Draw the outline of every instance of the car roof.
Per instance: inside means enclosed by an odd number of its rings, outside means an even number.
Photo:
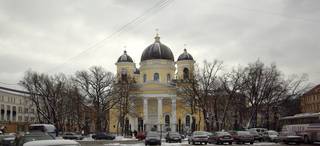
[[[23,146],[44,146],[49,145],[47,146],[54,145],[54,146],[61,145],[68,145],[75,144],[79,144],[78,142],[71,140],[39,140],[37,141],[31,141],[24,144]]]

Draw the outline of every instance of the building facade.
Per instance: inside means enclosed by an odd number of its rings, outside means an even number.
[[[203,124],[201,114],[198,112],[191,111],[190,105],[186,102],[185,98],[181,93],[181,87],[179,81],[187,80],[192,77],[195,62],[192,56],[184,48],[184,52],[175,61],[174,56],[169,47],[160,42],[160,37],[157,35],[154,42],[143,51],[140,61],[140,67],[138,68],[126,51],[119,58],[116,64],[118,80],[119,79],[124,76],[130,76],[136,81],[130,90],[129,96],[131,107],[131,114],[126,115],[126,120],[125,125],[127,130],[132,131],[148,131],[152,128],[155,128],[159,131],[174,131],[185,132],[203,129]],[[110,123],[109,128],[110,132],[115,132],[119,129],[118,124],[118,118],[119,113],[116,108],[110,111]]]
[[[16,90],[9,89],[5,88],[0,88],[0,107],[1,111],[0,116],[0,123],[1,127],[5,127],[6,128],[6,132],[11,132],[24,131],[30,123],[33,123],[37,121],[36,116],[36,108],[32,101],[24,94]]]
[[[320,85],[315,86],[315,87],[308,91],[300,97],[300,104],[301,112],[306,113],[313,113],[320,112]]]

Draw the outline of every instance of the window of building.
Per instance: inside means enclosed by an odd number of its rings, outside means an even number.
[[[170,82],[171,80],[171,75],[169,74],[167,74],[167,81]]]
[[[188,68],[184,68],[183,71],[183,79],[189,79],[189,69]]]
[[[21,122],[22,120],[22,116],[18,116],[18,121]]]
[[[186,126],[190,126],[190,116],[188,114],[186,117]]]
[[[168,126],[170,125],[170,116],[169,115],[165,115],[165,125]]]
[[[147,75],[145,73],[143,76],[143,82],[145,83],[147,79]]]
[[[21,113],[22,113],[22,107],[20,107],[22,106],[18,107],[18,112]]]
[[[28,122],[29,121],[29,117],[27,116],[25,116],[25,122]]]
[[[159,73],[154,73],[154,81],[159,81]]]
[[[24,111],[24,113],[28,113],[28,108],[25,108]]]

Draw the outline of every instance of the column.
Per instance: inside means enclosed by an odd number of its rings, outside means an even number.
[[[143,105],[144,119],[143,120],[144,124],[145,128],[144,126],[145,129],[143,130],[147,130],[148,128],[147,129],[148,119],[148,101],[146,97],[143,99]]]
[[[13,121],[13,106],[10,106],[10,119],[8,120]]]
[[[158,131],[161,131],[160,127],[161,129],[161,124],[163,124],[162,119],[162,114],[163,116],[162,111],[162,97],[159,97],[158,100],[158,112],[157,110],[158,114]]]
[[[172,131],[174,131],[175,133],[176,129],[176,99],[174,96],[172,99],[172,128],[171,126]]]

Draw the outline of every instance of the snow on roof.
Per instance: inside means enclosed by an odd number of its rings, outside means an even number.
[[[33,141],[25,143],[23,146],[52,146],[55,145],[53,146],[65,145],[63,146],[68,145],[78,145],[80,146],[78,142],[71,140],[40,140],[36,141]]]
[[[289,119],[303,118],[312,117],[320,117],[320,112],[318,113],[303,113],[297,114],[293,116],[289,116],[280,118],[280,120]]]

